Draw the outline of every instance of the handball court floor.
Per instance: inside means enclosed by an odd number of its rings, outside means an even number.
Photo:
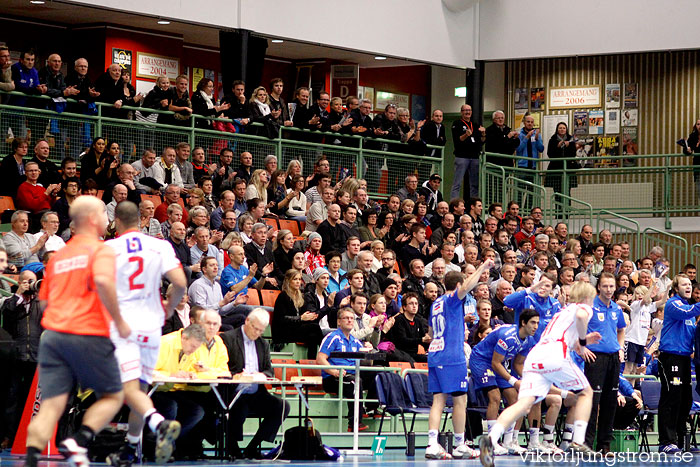
[[[374,456],[346,457],[337,462],[321,461],[247,461],[225,462],[214,460],[204,460],[196,462],[175,462],[166,465],[176,467],[199,466],[207,465],[218,466],[227,466],[232,465],[237,467],[258,466],[267,464],[286,465],[293,467],[331,467],[338,464],[351,465],[361,467],[373,465],[384,465],[388,467],[434,467],[453,464],[471,466],[480,466],[479,459],[467,460],[437,461],[424,459],[422,449],[417,449],[415,457],[407,457],[402,449],[389,449],[381,456]],[[554,465],[623,467],[659,465],[690,466],[700,465],[700,455],[686,453],[683,457],[660,459],[657,453],[652,453],[655,457],[645,453],[612,453],[606,458],[600,457],[596,460],[587,461],[565,458],[531,458],[523,459],[518,456],[497,457],[495,467],[512,467],[526,465]],[[0,454],[0,467],[23,467],[23,459],[12,456],[7,452]],[[40,461],[39,467],[68,467],[68,463],[62,459]],[[93,462],[92,465],[107,465]],[[151,466],[155,464],[143,464]]]

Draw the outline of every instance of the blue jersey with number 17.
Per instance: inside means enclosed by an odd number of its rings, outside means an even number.
[[[430,323],[433,333],[433,338],[428,351],[428,363],[429,367],[461,364],[466,365],[466,360],[464,352],[465,325],[464,320],[464,299],[460,299],[456,290],[437,298],[431,308]]]

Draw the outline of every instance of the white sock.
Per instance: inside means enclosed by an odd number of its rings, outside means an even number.
[[[546,441],[553,441],[554,437],[554,433],[555,427],[552,425],[546,425],[546,424],[543,426],[544,430],[543,439]]]
[[[565,424],[565,429],[562,435],[562,439],[565,441],[571,441],[573,436],[574,426],[573,424]]]
[[[489,433],[489,436],[491,440],[494,444],[497,444],[501,436],[505,431],[505,427],[501,424],[497,422],[496,422],[491,429]]]
[[[487,420],[487,429],[489,433],[493,427],[496,423],[496,420]]]
[[[533,446],[539,445],[539,428],[530,428],[529,430],[529,434],[530,438],[529,443],[532,447]]]
[[[578,420],[574,422],[573,437],[573,442],[579,444],[584,444],[585,439],[585,435],[588,423],[584,421],[578,421]]]
[[[503,436],[503,443],[504,445],[508,445],[512,443],[515,432],[514,427],[515,429],[515,422],[508,426],[507,428],[504,435]]]
[[[157,412],[155,408],[154,408],[147,411],[144,415],[144,420],[147,420],[148,425],[152,432],[156,432],[158,425],[165,419],[162,415]]]
[[[430,430],[428,431],[428,435],[429,441],[427,446],[432,447],[438,444],[438,430]]]
[[[136,445],[138,444],[140,440],[140,436],[136,435],[132,435],[128,433],[127,433],[126,437],[127,443],[128,443],[132,445]]]
[[[454,433],[454,446],[456,447],[461,445],[464,444],[464,432],[460,432],[462,433]]]

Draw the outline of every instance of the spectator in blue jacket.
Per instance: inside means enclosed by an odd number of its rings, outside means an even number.
[[[20,61],[12,65],[11,69],[12,79],[15,86],[15,90],[23,93],[29,96],[37,96],[46,94],[48,89],[46,85],[40,83],[38,71],[34,68],[35,60],[35,54],[33,50],[22,51],[20,57]],[[31,139],[27,132],[27,128],[24,123],[24,116],[15,116],[10,119],[10,123],[13,133],[16,137],[22,137],[36,141],[44,136],[42,129],[42,122],[45,129],[46,124],[46,119],[26,116],[27,123],[31,132]],[[48,102],[47,100],[33,98],[21,96],[12,96],[9,101],[9,105],[21,107],[40,108],[45,107]]]
[[[530,115],[524,117],[523,122],[523,127],[519,134],[519,138],[520,142],[516,150],[516,155],[522,157],[526,157],[530,159],[520,159],[516,161],[519,168],[536,169],[537,160],[540,156],[540,153],[544,151],[544,147],[539,129],[534,129],[534,117]]]
[[[664,308],[664,320],[661,332],[659,348],[660,352],[658,360],[661,391],[659,402],[659,451],[669,454],[679,452],[678,442],[683,442],[686,432],[686,422],[692,405],[691,358],[696,331],[696,317],[700,315],[700,302],[693,305],[688,304],[692,291],[692,282],[686,274],[679,274],[674,278],[671,286],[674,296],[668,299]]]

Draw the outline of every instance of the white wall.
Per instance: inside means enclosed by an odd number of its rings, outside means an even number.
[[[697,35],[698,19],[700,15],[700,0],[589,0],[585,2],[573,0],[485,0],[479,5],[480,28],[478,60],[490,60],[585,55],[599,55],[617,53],[666,50],[694,49],[698,47]]]
[[[474,31],[478,7],[471,5],[461,12],[453,12],[444,7],[441,0],[371,0],[335,1],[312,0],[294,1],[272,0],[210,0],[205,4],[190,0],[177,0],[169,2],[134,0],[74,0],[73,2],[131,12],[158,16],[221,27],[247,29],[262,34],[354,50],[461,68],[474,67],[475,51]]]
[[[445,113],[459,113],[461,105],[465,102],[464,98],[454,97],[454,89],[457,87],[465,86],[466,80],[466,70],[437,66],[431,66],[431,110],[440,109]]]

